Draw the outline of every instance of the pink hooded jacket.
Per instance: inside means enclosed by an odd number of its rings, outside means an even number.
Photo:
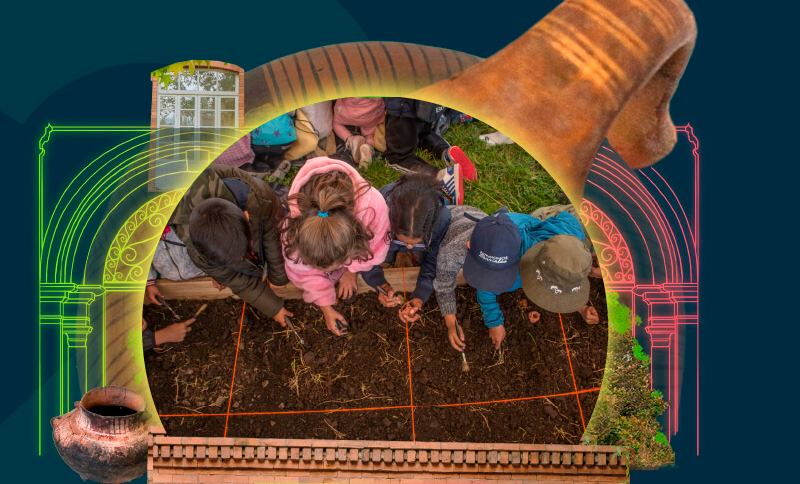
[[[388,253],[389,246],[386,235],[390,230],[387,205],[383,197],[377,189],[371,187],[368,191],[356,199],[356,206],[353,211],[356,216],[374,235],[369,245],[374,257],[366,262],[353,261],[343,267],[355,273],[370,270],[374,265],[383,263]],[[330,275],[320,270],[299,262],[294,261],[287,257],[284,250],[285,269],[289,280],[302,290],[304,301],[321,306],[332,306],[336,301],[336,294],[334,284],[344,271],[339,270]],[[312,176],[333,171],[341,171],[347,173],[356,187],[366,182],[352,166],[345,162],[324,157],[309,159],[298,173],[291,185],[289,195],[295,194]],[[289,217],[295,217],[300,214],[294,203],[289,204]]]
[[[361,132],[366,139],[367,144],[374,146],[374,133],[377,127],[385,118],[384,113],[385,107],[383,98],[362,97],[339,98],[334,105],[333,129],[337,136],[345,141],[352,135],[345,125],[357,126],[361,128]]]

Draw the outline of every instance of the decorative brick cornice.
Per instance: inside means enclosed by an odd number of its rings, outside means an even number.
[[[219,482],[270,482],[263,479],[274,479],[278,482],[307,482],[293,479],[309,475],[309,482],[320,482],[324,477],[336,482],[361,482],[364,478],[372,482],[401,482],[407,479],[425,478],[427,482],[457,477],[462,481],[473,479],[489,482],[525,482],[539,479],[545,475],[573,480],[566,476],[586,476],[579,479],[589,481],[625,481],[626,459],[617,453],[617,448],[605,446],[406,442],[327,440],[226,438],[170,437],[164,435],[163,427],[152,427],[148,462],[149,482],[195,482],[196,476],[206,476],[206,482],[216,482],[212,476],[216,476]],[[239,480],[229,480],[234,477],[244,477]]]

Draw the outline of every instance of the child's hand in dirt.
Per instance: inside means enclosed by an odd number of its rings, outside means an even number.
[[[587,305],[582,308],[579,311],[582,316],[584,320],[587,324],[595,324],[599,323],[599,316],[596,308]]]
[[[541,316],[541,314],[537,311],[530,311],[528,315],[528,319],[531,324],[536,323],[540,320]]]
[[[273,316],[273,320],[274,320],[279,323],[282,327],[286,327],[285,317],[293,317],[294,315],[293,313],[286,310],[285,307],[282,307],[277,314]]]
[[[400,298],[396,296],[394,291],[392,287],[388,283],[381,286],[386,292],[387,296],[378,291],[378,297],[379,301],[383,306],[388,307],[394,307],[400,304],[401,302]]]
[[[343,336],[347,333],[349,325],[343,316],[331,306],[326,306],[324,307],[320,307],[323,313],[325,320],[327,328],[334,334],[338,336]],[[345,327],[342,331],[337,328],[336,321],[338,318]]]
[[[157,296],[163,298],[163,295],[155,284],[151,285],[147,285],[145,290],[145,294],[147,298],[151,303],[161,306],[161,303],[157,300]]]
[[[195,321],[194,317],[186,321],[172,324],[162,329],[155,332],[155,344],[158,345],[170,342],[178,343],[183,341],[187,333],[191,331],[191,324]]]
[[[506,335],[506,331],[503,325],[502,325],[489,329],[489,334],[495,347],[495,350],[499,350],[504,339]]]
[[[213,282],[214,287],[216,287],[218,291],[221,291],[225,289],[227,287],[220,284],[215,280],[212,279],[212,284]]]
[[[399,316],[401,320],[405,323],[410,323],[418,321],[421,317],[421,314],[419,314],[423,304],[422,300],[418,298],[412,298],[403,305],[399,312]]]
[[[338,290],[338,295],[340,298],[347,299],[356,294],[357,290],[357,274],[353,273],[348,270],[345,270],[339,281]]]
[[[458,324],[455,315],[445,315],[445,321],[448,331],[448,338],[450,343],[453,348],[460,352],[464,350],[466,346],[465,341],[465,337],[463,329]],[[458,332],[456,328],[458,325]]]

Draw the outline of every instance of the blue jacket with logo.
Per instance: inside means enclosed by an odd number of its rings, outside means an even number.
[[[520,257],[534,245],[556,235],[563,234],[572,235],[582,240],[584,239],[584,232],[577,218],[566,212],[542,220],[525,214],[508,213],[509,218],[520,229],[521,243]],[[484,318],[485,325],[490,328],[496,327],[503,324],[503,314],[496,300],[498,293],[477,290],[477,296]],[[521,288],[521,280],[519,274],[515,283],[506,293]]]

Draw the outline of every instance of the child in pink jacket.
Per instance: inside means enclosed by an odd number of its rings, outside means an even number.
[[[303,299],[320,307],[330,331],[338,335],[345,334],[335,321],[347,326],[346,318],[332,308],[338,297],[333,285],[339,280],[339,297],[348,298],[356,292],[357,273],[368,270],[385,259],[389,248],[388,233],[390,229],[387,205],[382,195],[358,174],[357,170],[345,162],[324,157],[308,160],[298,173],[291,185],[287,201],[289,210],[283,233],[285,267],[288,278],[303,291]]]
[[[338,99],[334,106],[333,129],[337,137],[341,139],[357,165],[366,166],[371,163],[374,152],[374,134],[378,125],[384,121],[385,109],[383,98],[377,97],[351,97]]]

